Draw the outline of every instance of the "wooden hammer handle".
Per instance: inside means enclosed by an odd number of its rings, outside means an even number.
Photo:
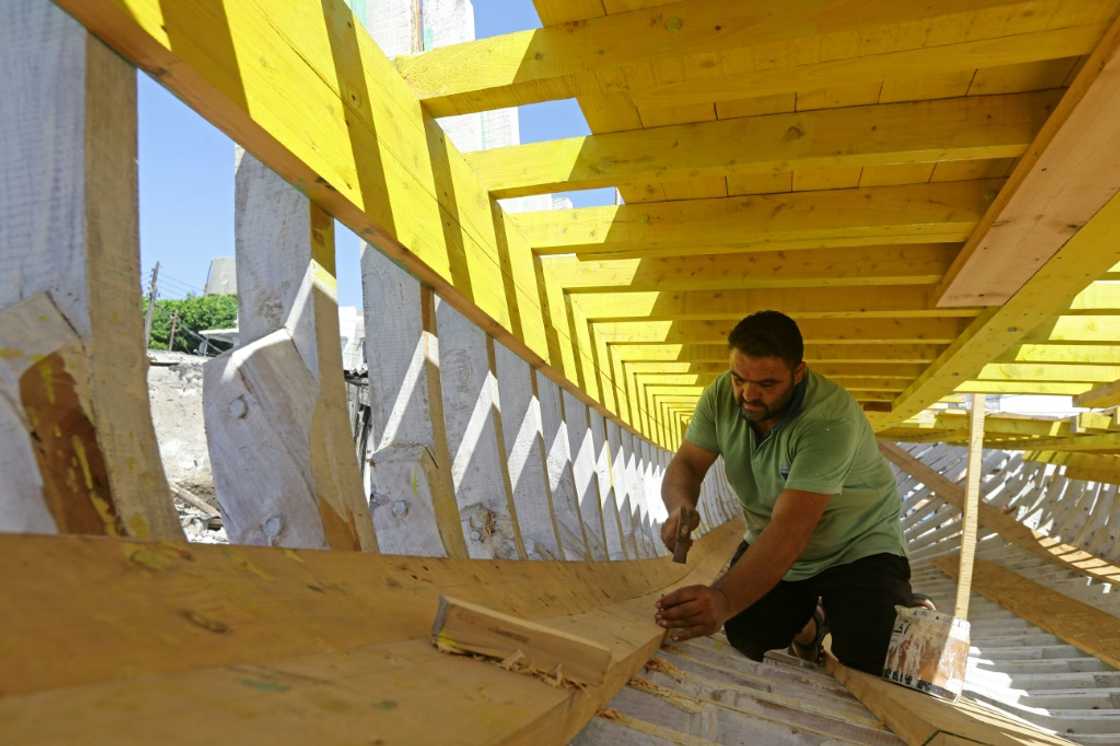
[[[692,544],[690,534],[693,521],[695,514],[695,510],[687,506],[681,505],[673,554],[673,561],[685,565],[687,556]]]

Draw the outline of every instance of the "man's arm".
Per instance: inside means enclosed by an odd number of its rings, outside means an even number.
[[[671,552],[675,547],[681,506],[696,507],[702,482],[708,470],[719,455],[687,441],[683,441],[667,468],[662,481],[662,498],[668,512],[668,516],[661,529],[663,543]],[[689,531],[696,527],[697,518],[693,525],[688,527]]]
[[[828,503],[830,495],[787,489],[780,494],[773,509],[770,523],[738,561],[710,587],[701,585],[685,587],[666,595],[657,602],[656,623],[672,630],[672,638],[680,640],[712,634],[720,629],[725,621],[757,602],[777,584],[804,550]]]

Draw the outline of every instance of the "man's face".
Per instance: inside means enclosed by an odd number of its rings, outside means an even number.
[[[737,349],[731,349],[729,363],[733,392],[744,418],[751,422],[761,423],[777,419],[792,399],[795,387],[803,378],[806,369],[803,361],[792,371],[787,362],[777,357],[756,357],[747,355]]]

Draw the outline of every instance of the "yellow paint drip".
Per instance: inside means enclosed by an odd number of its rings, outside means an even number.
[[[19,350],[14,348],[0,347],[0,360],[9,360],[22,357],[23,353]]]
[[[265,580],[272,580],[273,577],[255,565],[247,558],[237,554],[234,552],[230,551],[226,554],[232,561],[235,566]]]
[[[71,437],[71,443],[76,457],[81,470],[83,482],[91,503],[105,527],[107,535],[116,536],[121,535],[114,512],[112,504],[99,494],[93,475],[84,443],[80,437],[76,435]]]
[[[127,524],[129,535],[135,538],[145,539],[151,537],[151,532],[149,523],[142,514],[134,514],[127,519]]]

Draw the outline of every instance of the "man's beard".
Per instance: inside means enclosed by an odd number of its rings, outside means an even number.
[[[760,408],[749,409],[740,401],[739,408],[740,416],[747,421],[751,423],[764,422],[779,417],[788,407],[792,400],[795,387],[791,385],[790,389],[784,397],[773,405],[773,407],[769,407],[760,401],[750,402],[752,404],[757,404]]]

